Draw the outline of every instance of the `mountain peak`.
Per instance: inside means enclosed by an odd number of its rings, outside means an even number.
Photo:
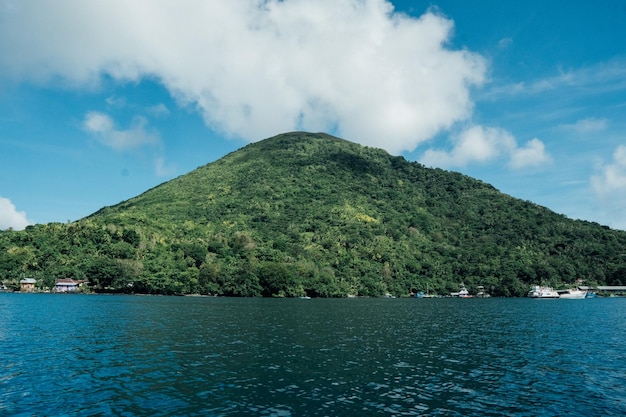
[[[458,173],[428,168],[381,150],[364,146],[322,133],[292,132],[278,135],[246,146],[226,156],[114,206],[107,207],[78,222],[57,228],[33,227],[25,233],[41,233],[34,241],[52,240],[63,248],[69,238],[68,259],[58,263],[47,255],[23,268],[45,268],[46,273],[68,275],[66,264],[75,265],[70,278],[92,280],[95,287],[137,292],[184,293],[195,292],[228,295],[313,296],[380,295],[386,293],[404,295],[429,288],[431,292],[450,293],[462,283],[470,290],[481,286],[500,296],[524,295],[531,284],[572,282],[581,277],[590,282],[614,283],[626,279],[626,260],[621,255],[626,244],[626,234],[586,222],[570,220],[541,206],[505,195],[489,185]]]

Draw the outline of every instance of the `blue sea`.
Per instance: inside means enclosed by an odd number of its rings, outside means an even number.
[[[491,416],[626,416],[626,298],[604,298],[577,300],[485,299],[257,299],[0,293],[0,416]]]

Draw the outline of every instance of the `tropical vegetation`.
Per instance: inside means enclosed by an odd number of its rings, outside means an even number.
[[[458,173],[425,167],[378,149],[363,146],[323,134],[293,132],[257,142],[130,199],[74,222],[32,225],[21,231],[0,231],[0,281],[14,285],[23,277],[35,277],[40,288],[51,288],[59,277],[87,280],[94,291],[164,294],[207,294],[231,296],[311,296],[315,297],[376,296],[386,293],[402,296],[428,288],[431,293],[455,292],[462,284],[473,290],[482,285],[494,296],[522,296],[533,282],[556,285],[582,279],[589,284],[626,285],[626,233],[594,223],[569,219],[544,207],[503,194],[490,185]]]

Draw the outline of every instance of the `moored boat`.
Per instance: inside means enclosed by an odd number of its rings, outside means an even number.
[[[437,298],[441,297],[439,295],[431,294],[430,295],[429,289],[429,285],[427,282],[427,287],[426,292],[420,291],[416,294],[413,296],[416,298]]]
[[[587,290],[581,290],[577,288],[572,288],[574,289],[558,290],[557,293],[559,294],[559,298],[566,299],[583,299],[585,298],[587,294]]]
[[[454,297],[467,298],[472,297],[469,295],[469,291],[463,286],[462,285],[459,292],[455,292],[451,293],[451,296]]]
[[[558,292],[554,291],[552,287],[540,286],[535,285],[531,287],[531,289],[528,294],[528,297],[533,298],[560,298]]]
[[[490,294],[486,292],[485,291],[484,286],[481,285],[477,287],[477,291],[476,297],[481,298],[489,298],[490,296]]]

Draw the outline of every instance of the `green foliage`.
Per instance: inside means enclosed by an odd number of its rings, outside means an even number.
[[[289,297],[307,295],[316,297],[377,296],[389,292],[398,296],[428,289],[431,294],[456,291],[462,282],[472,291],[480,284],[495,296],[523,296],[534,282],[556,286],[581,278],[592,284],[626,285],[626,233],[587,222],[570,220],[543,207],[504,195],[489,185],[457,173],[423,167],[377,149],[365,147],[323,134],[289,133],[255,143],[113,207],[107,207],[82,220],[67,224],[55,223],[31,226],[22,231],[0,231],[0,280],[15,284],[22,277],[36,277],[44,287],[51,287],[58,278],[86,279],[96,291],[178,294],[194,293],[239,296]]]

